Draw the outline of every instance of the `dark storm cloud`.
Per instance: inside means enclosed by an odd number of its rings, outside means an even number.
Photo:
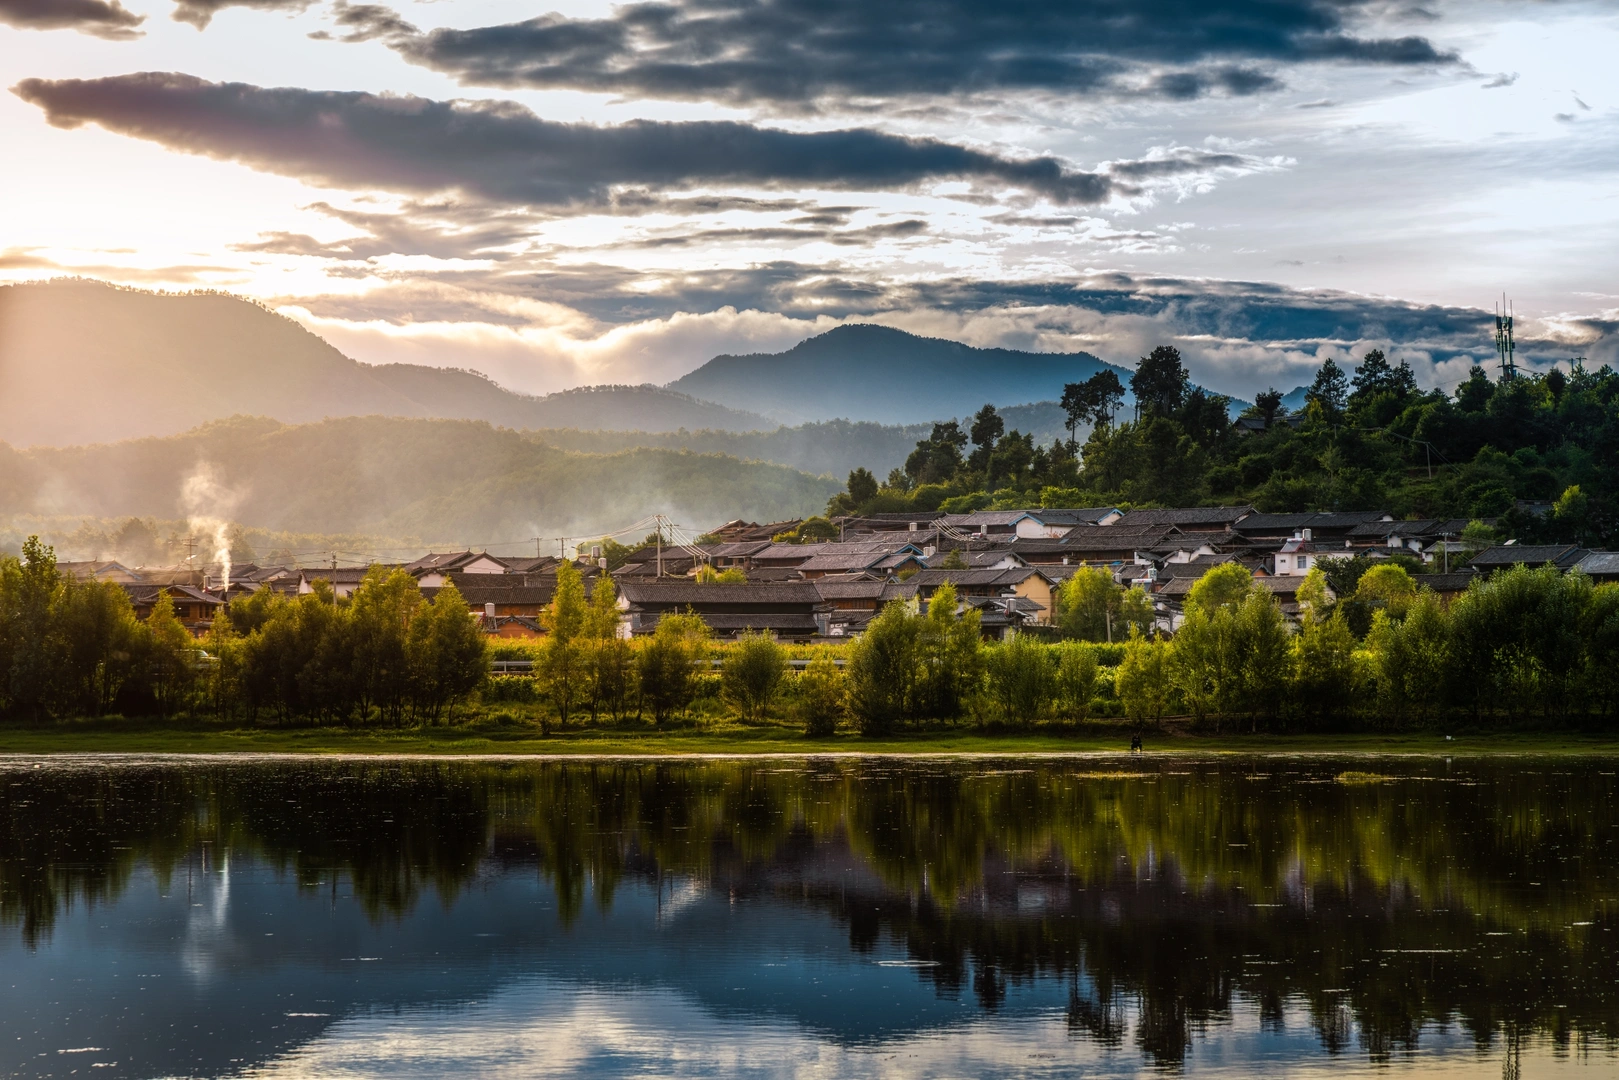
[[[605,205],[618,185],[662,189],[715,184],[898,191],[948,179],[1018,189],[1060,204],[1094,204],[1142,190],[1127,175],[1141,166],[1117,162],[1112,173],[1079,171],[1057,157],[1012,158],[930,138],[908,138],[860,128],[799,133],[728,121],[674,122],[635,121],[615,126],[547,122],[513,102],[442,102],[413,97],[213,83],[178,73],[142,73],[97,79],[25,79],[12,90],[43,109],[50,124],[68,129],[88,123],[177,150],[232,161],[319,185],[416,193],[456,190],[489,201],[556,208]],[[1207,166],[1190,159],[1149,166],[1156,172],[1194,172]]]
[[[1218,92],[1240,95],[1271,89],[1278,80],[1265,66],[1325,61],[1372,65],[1419,66],[1456,63],[1456,57],[1420,37],[1358,37],[1352,25],[1361,13],[1382,7],[1367,0],[1037,0],[659,0],[618,6],[608,18],[569,18],[553,13],[515,24],[391,35],[389,43],[408,59],[473,85],[573,89],[626,95],[802,108],[824,101],[870,101],[905,97],[1035,91],[1090,95],[1182,99]]]
[[[314,0],[175,0],[176,8],[172,16],[173,20],[194,25],[199,31],[205,29],[215,15],[225,8],[238,7],[264,11],[277,11],[300,12],[308,8]]]
[[[128,40],[141,36],[135,29],[145,18],[126,9],[116,0],[0,0],[0,22],[17,28],[39,30],[70,29],[111,40]]]

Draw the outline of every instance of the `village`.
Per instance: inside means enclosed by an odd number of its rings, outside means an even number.
[[[1183,602],[1198,578],[1216,566],[1235,562],[1274,595],[1286,617],[1298,618],[1297,588],[1320,561],[1358,556],[1414,567],[1413,582],[1449,602],[1482,576],[1519,564],[1580,571],[1597,583],[1619,581],[1619,552],[1587,550],[1574,545],[1481,544],[1466,541],[1467,520],[1396,520],[1386,512],[1262,513],[1247,505],[1189,508],[1122,510],[1115,507],[982,511],[925,518],[901,514],[833,518],[838,539],[796,543],[802,519],[761,524],[733,519],[690,544],[655,536],[635,549],[622,549],[611,568],[600,546],[582,545],[573,562],[588,587],[598,575],[610,572],[617,589],[621,637],[650,635],[666,612],[695,612],[721,641],[755,630],[792,643],[838,642],[857,636],[885,605],[900,600],[924,612],[937,588],[950,583],[962,610],[976,609],[986,640],[1052,628],[1061,585],[1080,568],[1105,568],[1122,588],[1138,587],[1150,598],[1159,632],[1173,633],[1183,617]],[[291,596],[311,593],[324,580],[338,597],[349,597],[372,568],[399,569],[413,576],[427,599],[452,582],[486,635],[507,640],[544,637],[542,614],[553,598],[561,556],[515,557],[465,550],[431,553],[407,563],[317,567],[186,565],[152,568],[101,560],[60,563],[60,570],[81,580],[115,582],[127,590],[138,618],[145,619],[164,594],[189,632],[202,638],[225,606],[262,588]]]

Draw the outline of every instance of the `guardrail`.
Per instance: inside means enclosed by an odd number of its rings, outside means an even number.
[[[534,675],[534,660],[493,660],[491,664],[491,673],[498,675]],[[793,658],[785,662],[791,670],[800,671],[808,667],[811,661],[807,659]],[[723,666],[724,658],[712,658],[705,662],[711,670],[718,670]],[[845,667],[846,659],[837,656],[833,661],[834,665],[840,668]]]

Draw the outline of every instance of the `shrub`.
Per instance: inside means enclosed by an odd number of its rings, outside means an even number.
[[[1056,672],[1049,649],[1030,637],[1018,635],[987,651],[986,666],[988,693],[1003,719],[1009,723],[1020,724],[1038,721],[1049,714],[1055,697]]]
[[[1056,663],[1055,683],[1058,701],[1063,713],[1077,721],[1084,721],[1089,715],[1092,700],[1096,695],[1099,685],[1097,655],[1091,646],[1075,642],[1069,642],[1055,647]]]
[[[846,672],[849,706],[863,735],[880,734],[911,715],[915,702],[919,669],[918,657],[919,619],[911,613],[902,601],[891,603],[872,621],[851,650]]]
[[[696,614],[663,614],[651,639],[641,650],[637,661],[642,705],[651,710],[654,723],[660,725],[690,704],[696,689],[694,666],[707,657],[709,632],[705,623]]]
[[[1126,716],[1137,725],[1160,720],[1167,710],[1170,690],[1168,647],[1163,643],[1145,638],[1138,630],[1132,630],[1130,640],[1125,644],[1124,655],[1115,675],[1115,688]]]
[[[765,718],[780,689],[786,669],[785,652],[770,633],[743,633],[724,661],[722,671],[722,695],[725,701],[738,710],[744,721],[757,722]]]
[[[816,656],[797,678],[797,712],[804,725],[805,734],[812,737],[823,737],[832,735],[840,718],[844,715],[846,694],[845,676],[829,656],[824,654]]]

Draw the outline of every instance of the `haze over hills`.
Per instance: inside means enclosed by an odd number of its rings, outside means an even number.
[[[528,434],[559,448],[604,454],[636,446],[691,450],[700,453],[721,453],[745,459],[773,462],[818,475],[827,474],[841,478],[857,467],[866,467],[881,478],[894,468],[902,466],[917,442],[931,433],[932,423],[893,425],[839,419],[813,422],[766,431],[683,430],[672,432],[632,432],[576,429],[537,429]],[[1056,403],[1047,401],[999,409],[1007,430],[1033,434],[1038,445],[1048,445],[1055,439],[1067,437],[1064,413]],[[1081,426],[1077,436],[1083,442],[1089,428]],[[963,413],[957,419],[968,421],[971,414]]]
[[[768,420],[655,387],[596,387],[537,398],[510,392],[478,373],[414,365],[370,366],[354,361],[297,323],[240,298],[222,294],[159,294],[74,279],[0,287],[0,440],[16,445],[66,446],[180,432],[213,420],[247,412],[297,424],[343,414],[478,419],[516,428],[572,426],[650,431],[705,428],[748,430],[777,426]]]
[[[1079,381],[1111,366],[1124,380],[1131,373],[1085,353],[1037,353],[998,348],[982,349],[942,339],[920,337],[889,327],[861,324],[840,327],[806,340],[780,354],[720,355],[667,386],[695,397],[765,414],[789,423],[836,417],[892,423],[914,423],[958,415],[986,402],[1001,406],[1056,399],[1065,383]]]
[[[967,417],[987,400],[1005,405],[1021,385],[1028,395],[1003,410],[1008,428],[1033,433],[1041,444],[1062,435],[1064,419],[1054,402],[1073,357],[977,349],[873,326],[849,327],[813,338],[777,357],[716,358],[692,376],[702,382],[732,361],[771,362],[792,384],[796,412],[814,419],[785,429],[776,420],[657,386],[594,386],[536,398],[508,391],[478,372],[404,364],[373,366],[355,362],[300,325],[248,301],[224,294],[160,294],[73,279],[0,287],[0,440],[14,445],[70,446],[175,434],[224,417],[251,413],[293,424],[352,414],[476,420],[537,432],[560,447],[605,452],[643,446],[726,453],[839,476],[860,465],[882,473],[900,464],[933,420]],[[881,410],[915,417],[900,427],[842,418],[864,399],[884,399]],[[851,394],[836,373],[861,367],[866,384],[894,384],[890,393]],[[930,406],[911,404],[919,394]]]
[[[552,447],[531,436],[476,421],[357,417],[290,426],[267,418],[233,417],[175,436],[69,448],[0,449],[0,515],[187,518],[210,517],[273,530],[421,537],[426,543],[482,545],[531,537],[592,536],[661,512],[696,531],[738,516],[777,521],[820,511],[841,483],[772,464],[672,450],[639,448],[608,454],[578,454]]]

